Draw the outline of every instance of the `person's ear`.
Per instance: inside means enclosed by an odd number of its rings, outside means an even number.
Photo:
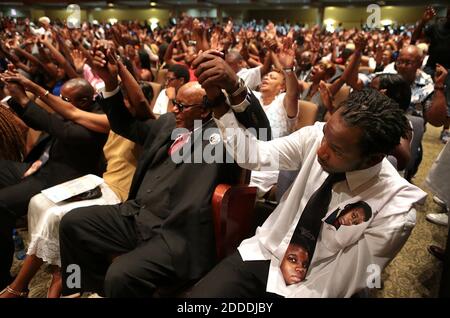
[[[387,91],[387,89],[381,89],[378,91],[384,95],[386,95]]]

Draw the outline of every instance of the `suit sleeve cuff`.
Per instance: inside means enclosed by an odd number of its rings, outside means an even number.
[[[104,90],[100,92],[100,93],[104,100],[105,99],[113,96],[119,92],[120,88],[118,85],[113,91],[109,91],[109,92]]]
[[[227,102],[230,106],[232,110],[238,113],[243,112],[244,112],[251,103],[251,99],[249,90],[247,87],[247,94],[244,100],[240,103],[236,105],[232,105],[227,95]]]

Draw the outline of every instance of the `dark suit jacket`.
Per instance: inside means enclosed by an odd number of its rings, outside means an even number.
[[[161,235],[166,243],[178,276],[187,279],[195,279],[200,277],[215,264],[216,260],[211,206],[212,194],[219,183],[234,183],[239,177],[241,169],[234,163],[179,163],[170,175],[170,179],[154,185],[153,189],[157,192],[157,200],[150,206],[142,206],[136,196],[149,166],[158,159],[154,156],[162,156],[168,157],[167,151],[160,151],[160,147],[166,149],[168,145],[172,143],[171,134],[176,125],[174,113],[168,113],[155,120],[150,120],[144,123],[133,118],[124,105],[121,92],[100,102],[111,124],[113,131],[143,146],[143,151],[133,178],[128,201],[121,206],[121,214],[128,216],[134,216],[138,222],[145,222],[145,224],[137,224],[143,240],[148,239],[155,235]],[[266,128],[270,130],[269,122],[257,99],[252,95],[251,104],[246,111],[238,115],[244,123],[255,128]],[[212,120],[202,128],[206,136],[193,136],[194,140],[192,147],[204,147],[209,144],[209,135],[219,133],[216,123]],[[201,138],[201,142],[196,142],[197,138]],[[208,129],[215,127],[215,130]],[[145,217],[140,216],[145,213]]]
[[[28,162],[32,162],[38,159],[45,149],[47,145],[51,144],[48,161],[34,176],[45,180],[49,186],[57,184],[91,173],[99,175],[103,172],[104,164],[103,147],[108,136],[107,134],[97,133],[73,122],[65,119],[56,114],[52,114],[46,111],[31,101],[23,108],[14,101],[8,103],[18,115],[30,128],[48,133],[49,137],[43,138],[32,150],[25,160]],[[98,104],[93,104],[89,110],[98,113],[102,111]]]

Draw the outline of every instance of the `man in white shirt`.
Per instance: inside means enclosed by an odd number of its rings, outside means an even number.
[[[171,111],[172,106],[170,101],[175,98],[179,88],[190,81],[189,69],[185,66],[180,64],[173,64],[169,66],[166,78],[165,89],[161,90],[157,98],[152,112],[156,115],[161,115]]]
[[[231,110],[225,113],[214,112],[215,117],[229,151],[235,155],[241,167],[254,170],[268,169],[300,170],[293,184],[282,197],[279,205],[252,237],[242,242],[237,251],[214,268],[192,291],[191,297],[259,297],[275,294],[287,297],[349,297],[368,287],[378,287],[381,272],[403,246],[415,224],[415,211],[412,204],[425,201],[426,193],[404,180],[384,157],[390,153],[409,129],[407,119],[396,103],[375,90],[365,89],[352,93],[346,103],[333,114],[327,123],[319,123],[301,129],[288,136],[267,142],[258,141],[249,133],[241,128]],[[329,174],[345,173],[345,179],[334,184],[330,203],[324,217],[313,255],[305,277],[301,282],[287,285],[280,268],[281,263],[305,207],[314,192],[322,185]],[[347,223],[337,228],[326,221],[335,210],[362,200],[371,207],[372,213],[369,219],[359,223]]]

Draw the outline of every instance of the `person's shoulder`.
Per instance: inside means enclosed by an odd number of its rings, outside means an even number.
[[[300,128],[301,129],[295,131],[293,134],[297,134],[303,136],[309,140],[314,141],[320,140],[318,141],[320,141],[323,136],[323,130],[325,123],[326,122],[321,122],[317,121],[312,125],[307,126]]]
[[[256,98],[260,100],[261,98],[261,94],[262,96],[261,92],[253,90],[251,90],[251,91]]]
[[[412,184],[402,177],[387,159],[383,159],[381,166],[381,169],[379,175],[380,186],[387,191],[391,192],[392,196],[391,195],[390,201],[394,204],[399,204],[403,201],[410,204],[420,202],[418,203],[423,203],[423,201],[426,197],[427,193],[415,185]]]

